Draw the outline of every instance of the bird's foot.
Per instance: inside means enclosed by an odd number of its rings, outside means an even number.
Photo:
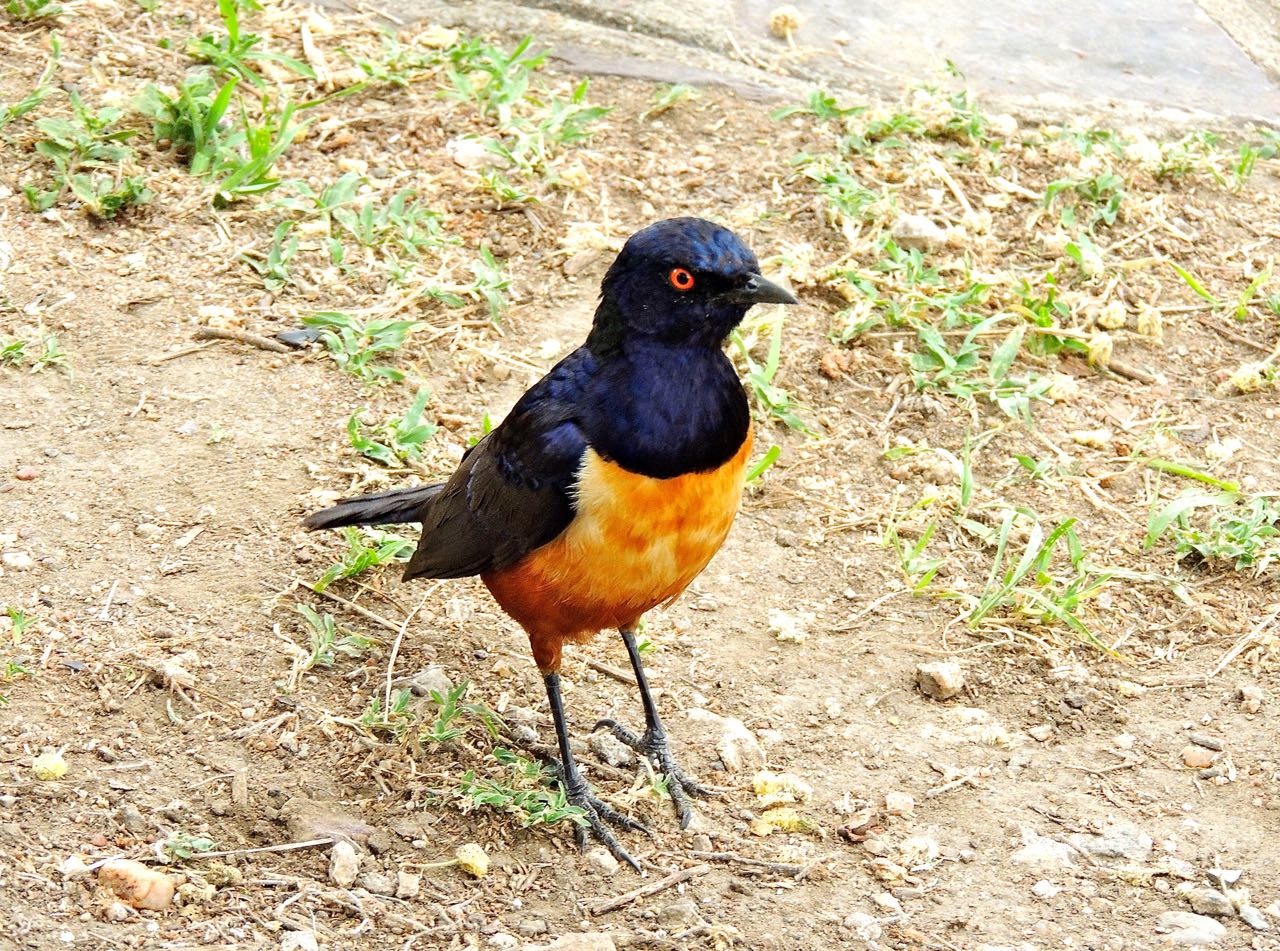
[[[647,759],[667,779],[667,787],[679,819],[681,828],[687,828],[692,820],[693,812],[690,796],[707,797],[716,795],[715,791],[703,786],[686,774],[672,756],[665,733],[661,731],[648,730],[642,735],[638,735],[612,719],[602,719],[594,726],[592,733],[606,727],[620,741]]]
[[[598,840],[619,860],[632,866],[638,873],[642,867],[621,845],[605,823],[610,823],[621,828],[639,831],[649,834],[650,830],[645,825],[621,812],[599,799],[585,782],[569,783],[564,780],[563,771],[558,762],[554,766],[569,804],[582,810],[584,822],[575,824],[575,838],[581,851],[585,851],[591,836]]]

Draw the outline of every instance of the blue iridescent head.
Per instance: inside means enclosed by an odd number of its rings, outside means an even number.
[[[755,255],[735,233],[704,219],[685,217],[659,221],[632,235],[605,276],[592,334],[597,342],[616,344],[630,337],[650,337],[670,343],[694,343],[718,347],[754,303],[797,303],[791,292],[762,278]]]

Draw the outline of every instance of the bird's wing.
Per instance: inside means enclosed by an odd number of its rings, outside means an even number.
[[[470,449],[440,494],[424,508],[422,537],[403,577],[451,578],[473,575],[506,567],[560,534],[573,518],[572,492],[587,442],[577,420],[582,378],[591,370],[584,359],[571,356],[526,393],[499,427]]]

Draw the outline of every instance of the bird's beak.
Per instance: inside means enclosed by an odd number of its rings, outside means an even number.
[[[768,280],[760,275],[755,273],[748,275],[746,281],[723,295],[728,300],[749,305],[765,303],[790,304],[798,303],[797,298],[785,288]]]

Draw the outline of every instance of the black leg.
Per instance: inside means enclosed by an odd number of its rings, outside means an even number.
[[[645,714],[646,729],[641,737],[612,719],[603,719],[596,724],[593,731],[605,726],[621,741],[649,759],[666,778],[669,791],[680,821],[681,828],[687,828],[692,818],[692,806],[689,796],[706,796],[714,794],[689,777],[679,766],[671,755],[666,734],[648,686],[633,630],[621,629],[620,633],[626,646],[637,681]]]
[[[582,809],[586,819],[586,825],[575,825],[575,834],[579,847],[585,849],[589,831],[607,847],[616,858],[629,864],[637,871],[641,870],[637,861],[623,849],[603,822],[608,821],[624,828],[648,831],[642,824],[619,812],[595,797],[587,783],[580,774],[570,747],[570,742],[557,673],[551,672],[543,676],[555,726],[560,754],[560,777],[568,802]]]

